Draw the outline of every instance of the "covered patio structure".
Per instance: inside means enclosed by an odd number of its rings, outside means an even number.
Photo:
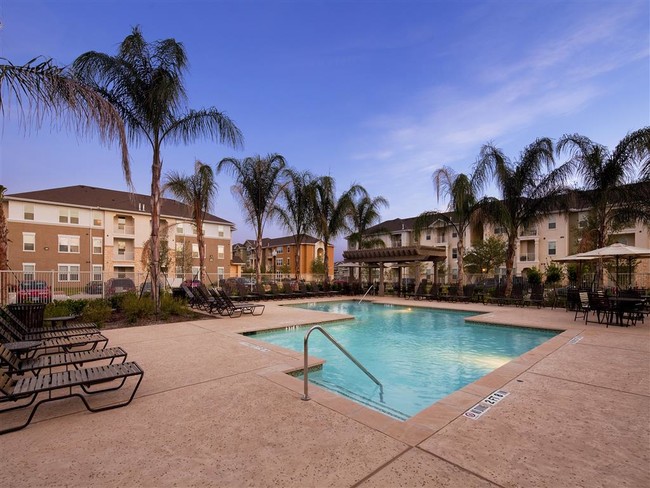
[[[403,268],[415,264],[425,262],[437,262],[444,261],[447,257],[445,249],[440,247],[422,246],[407,246],[405,247],[396,247],[350,250],[343,252],[345,263],[357,263],[379,268],[379,284],[378,295],[383,297],[385,292],[384,275],[384,270],[388,265],[397,267],[400,283],[402,282],[403,272]],[[419,267],[416,267],[415,274],[415,281],[419,283]],[[434,281],[438,282],[437,267],[434,265]]]

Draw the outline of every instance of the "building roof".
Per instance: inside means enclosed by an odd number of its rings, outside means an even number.
[[[294,245],[295,243],[293,234],[292,236],[286,236],[275,238],[262,238],[262,247],[264,248],[280,246],[289,245]],[[322,241],[321,240],[309,235],[303,235],[302,244],[315,244]],[[330,248],[334,245],[329,244]]]
[[[149,214],[151,209],[151,196],[114,190],[98,188],[84,185],[71,186],[5,195],[5,199],[22,200],[36,202],[43,202],[106,210],[123,211],[131,213],[138,213]],[[161,198],[161,216],[174,217],[186,219],[191,219],[192,211],[190,207],[172,199]],[[205,222],[224,224],[233,227],[234,223],[212,214],[206,213]]]

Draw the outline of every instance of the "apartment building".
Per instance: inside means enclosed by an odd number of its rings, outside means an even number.
[[[421,278],[438,281],[453,282],[458,278],[458,261],[457,250],[458,236],[454,228],[440,219],[420,233],[419,242],[415,240],[414,229],[415,217],[382,222],[367,230],[367,234],[374,234],[383,240],[386,249],[409,247],[435,248],[442,251],[442,258],[435,257],[429,260],[421,260],[422,264],[415,269],[417,260],[413,260],[410,265],[400,264],[402,277]],[[553,260],[586,250],[581,248],[581,229],[587,226],[588,210],[575,208],[565,212],[554,212],[547,216],[538,224],[532,227],[520,230],[518,238],[513,272],[515,276],[525,275],[533,266],[542,271]],[[650,248],[650,235],[647,227],[637,224],[618,230],[612,237],[614,241],[634,246]],[[502,229],[489,223],[477,222],[469,227],[463,237],[466,250],[492,235],[505,237]],[[358,252],[348,239],[348,251],[343,252],[347,262],[353,262]],[[648,273],[648,261],[642,263],[637,272]],[[441,271],[433,263],[443,263],[442,277],[435,276]],[[387,278],[397,281],[397,266],[391,266],[395,276]],[[390,266],[391,258],[381,258],[385,266]],[[505,275],[505,264],[496,272],[500,275]]]
[[[312,263],[317,260],[324,261],[325,247],[324,242],[310,235],[305,235],[300,246],[300,264],[296,264],[296,248],[293,235],[275,238],[262,238],[262,268],[266,274],[274,275],[278,278],[290,276],[295,276],[298,269],[301,276],[310,279],[312,272]],[[255,241],[249,239],[243,243],[233,244],[233,255],[237,255],[238,259],[246,263],[246,267],[254,269],[256,261],[255,254]],[[329,273],[330,278],[334,275],[334,245],[328,245]]]
[[[38,272],[52,271],[53,285],[101,280],[111,277],[130,277],[146,273],[146,261],[143,257],[151,231],[150,196],[80,185],[6,195],[4,204],[9,233],[8,259],[10,270],[23,272],[23,279],[29,279]],[[160,238],[167,241],[167,277],[173,280],[195,275],[199,268],[199,251],[190,208],[174,200],[165,198],[161,202]],[[207,214],[204,222],[206,271],[214,276],[226,277],[230,270],[232,233],[235,229],[233,223],[214,215]]]

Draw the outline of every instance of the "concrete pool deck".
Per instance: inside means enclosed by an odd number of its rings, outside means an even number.
[[[385,298],[381,303],[481,311],[480,321],[565,330],[561,334],[402,423],[311,385],[311,401],[301,401],[303,382],[284,373],[302,366],[302,355],[240,335],[241,332],[329,321],[333,314],[280,306],[281,302],[266,302],[266,311],[260,317],[222,318],[163,325],[106,330],[111,346],[122,346],[146,373],[134,402],[125,408],[89,414],[77,398],[42,405],[30,427],[0,437],[5,463],[1,485],[15,487],[64,486],[339,486],[343,487],[442,486],[548,486],[633,487],[650,486],[650,321],[627,329],[573,321],[573,313],[557,310],[443,303]],[[476,420],[462,414],[499,388],[510,393]]]

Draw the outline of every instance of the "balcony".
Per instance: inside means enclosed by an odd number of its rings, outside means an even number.
[[[538,234],[536,227],[535,229],[522,229],[520,232],[520,237],[529,236],[537,236]]]
[[[135,226],[131,225],[115,224],[113,228],[113,234],[116,235],[123,236],[127,236],[134,235],[135,233]]]
[[[134,253],[133,251],[129,251],[121,252],[117,251],[119,252],[114,252],[113,256],[113,260],[117,262],[134,261]]]
[[[523,262],[533,262],[537,261],[535,254],[536,253],[522,253],[520,256],[520,261]]]

